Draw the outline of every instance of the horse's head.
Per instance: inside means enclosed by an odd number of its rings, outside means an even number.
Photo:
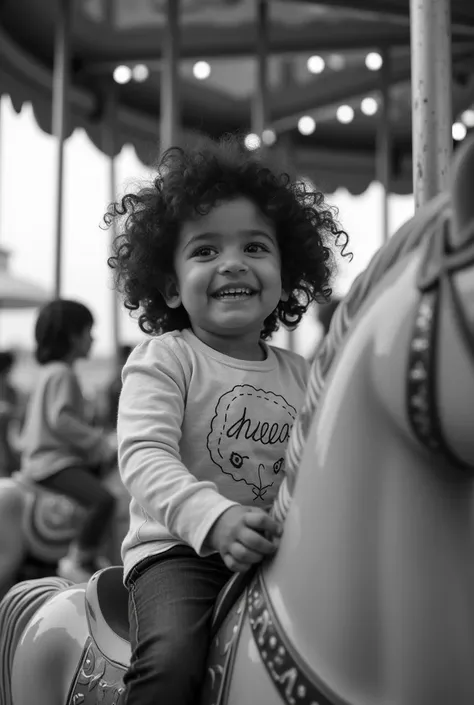
[[[267,590],[281,609],[292,643],[337,702],[371,703],[392,702],[418,705],[473,701],[474,615],[473,511],[474,441],[474,141],[464,146],[453,163],[451,191],[426,204],[382,247],[336,310],[330,330],[312,367],[304,407],[294,424],[288,448],[289,487],[292,498],[280,547],[265,575]]]
[[[413,231],[407,233],[408,241],[419,229],[419,245],[389,270],[380,295],[380,311],[383,316],[384,302],[392,299],[391,305],[385,309],[386,320],[378,320],[374,341],[378,359],[374,365],[374,388],[376,393],[382,395],[385,407],[396,420],[398,428],[421,449],[421,455],[431,454],[439,467],[449,472],[461,471],[461,477],[471,476],[474,471],[474,234],[474,140],[460,150],[453,163],[450,198],[436,201],[435,219],[431,218],[433,203],[418,213],[408,225]]]
[[[376,361],[372,370],[374,391],[382,398],[385,407],[395,420],[399,429],[425,452],[433,452],[439,459],[444,453],[456,466],[474,466],[474,434],[472,430],[474,414],[474,160],[474,139],[459,149],[453,164],[450,194],[442,194],[421,209],[377,252],[366,271],[360,275],[334,315],[330,331],[313,364],[304,406],[293,429],[288,450],[288,485],[291,493],[315,411],[320,407],[330,374],[337,374],[336,361],[357,333],[371,330]]]

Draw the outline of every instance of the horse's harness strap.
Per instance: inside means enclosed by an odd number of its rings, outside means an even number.
[[[328,690],[311,671],[309,667],[297,653],[290,643],[274,611],[262,578],[261,571],[258,571],[248,591],[247,598],[247,605],[250,625],[254,640],[260,656],[270,678],[278,691],[282,701],[287,705],[342,705],[342,701],[332,694]]]
[[[418,275],[417,285],[421,295],[415,318],[408,360],[407,397],[407,409],[410,425],[415,435],[423,446],[442,455],[452,464],[461,469],[472,469],[453,452],[445,438],[439,415],[436,380],[436,340],[438,332],[439,309],[440,295],[454,289],[451,277],[454,272],[461,270],[474,262],[474,247],[472,243],[454,253],[447,253],[446,248],[448,229],[448,223],[442,223],[443,233],[434,233]],[[458,316],[463,317],[462,311],[458,311]]]

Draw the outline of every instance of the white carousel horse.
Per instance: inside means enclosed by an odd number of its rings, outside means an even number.
[[[230,583],[217,607],[201,705],[447,705],[472,705],[474,698],[474,442],[474,142],[469,143],[455,161],[452,192],[425,206],[379,251],[338,308],[328,336],[312,370],[306,402],[291,439],[289,487],[292,497],[279,552],[249,577],[246,587],[239,578]],[[31,581],[15,586],[0,604],[1,705],[31,705],[33,692],[35,705],[117,705],[123,692],[123,675],[129,661],[127,598],[119,568],[98,572],[87,585],[71,586],[58,579]]]
[[[42,488],[23,479],[20,473],[16,473],[12,477],[0,478],[0,599],[13,584],[25,576],[34,577],[54,575],[58,561],[66,555],[70,543],[76,536],[84,516],[84,512],[81,507],[63,495]],[[114,471],[103,481],[118,498],[119,506],[116,515],[116,523],[122,521],[125,493],[120,488],[118,472]],[[117,533],[119,540],[124,532],[123,527],[119,526]],[[117,550],[111,546],[115,560],[117,560]],[[128,518],[128,501],[124,509]]]

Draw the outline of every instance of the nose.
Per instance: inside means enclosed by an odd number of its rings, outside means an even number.
[[[248,266],[242,258],[237,255],[229,255],[223,260],[219,266],[219,273],[224,274],[229,274],[244,273],[248,271]]]

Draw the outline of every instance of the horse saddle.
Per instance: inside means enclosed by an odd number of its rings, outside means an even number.
[[[85,595],[86,611],[91,639],[98,650],[110,663],[122,668],[128,668],[131,655],[131,648],[129,640],[128,603],[128,592],[123,583],[123,567],[115,566],[103,569],[94,574],[87,584]],[[228,582],[221,591],[217,599],[212,621],[211,634],[212,639],[224,621],[226,616],[251,579],[250,571],[246,573],[236,573]]]

